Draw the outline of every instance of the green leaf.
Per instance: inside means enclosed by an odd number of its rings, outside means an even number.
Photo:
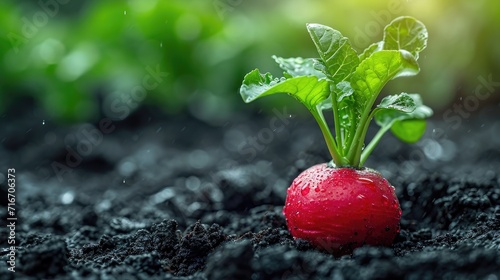
[[[354,117],[353,108],[354,100],[352,96],[353,90],[349,83],[349,79],[359,64],[359,58],[356,52],[350,44],[349,40],[338,31],[326,26],[318,24],[308,24],[307,29],[316,47],[321,59],[317,64],[316,68],[322,71],[332,83],[330,87],[332,98],[328,98],[320,107],[320,109],[331,108],[335,109],[334,116],[334,120],[336,128],[336,134],[337,140],[342,150],[346,147],[344,139],[352,137],[354,130]]]
[[[404,50],[383,50],[374,53],[360,63],[355,72],[351,77],[351,85],[354,90],[354,102],[345,106],[351,106],[350,125],[350,132],[354,127],[355,133],[351,132],[345,148],[349,150],[349,157],[357,158],[361,153],[370,120],[369,113],[374,102],[385,84],[390,80],[398,77],[414,75],[419,72],[419,67],[414,57],[408,52]],[[354,148],[349,146],[354,142]]]
[[[351,46],[348,39],[338,31],[320,24],[308,24],[307,29],[319,53],[319,58],[287,58],[273,57],[284,71],[284,77],[278,79],[268,73],[262,74],[256,69],[246,75],[239,92],[246,103],[261,97],[277,93],[286,93],[293,96],[308,108],[318,123],[323,134],[332,158],[337,166],[362,166],[385,132],[391,129],[394,135],[404,141],[409,142],[417,141],[425,131],[425,118],[432,115],[432,110],[423,105],[418,95],[404,93],[384,98],[379,106],[372,110],[373,104],[387,82],[398,77],[415,75],[420,71],[417,59],[420,52],[426,48],[428,34],[422,23],[411,17],[400,17],[391,22],[384,30],[384,37],[382,41],[371,45],[359,56]],[[372,117],[382,128],[365,148],[365,139]],[[322,109],[334,109],[335,140],[326,122]]]
[[[424,105],[420,95],[418,94],[408,94],[414,101],[416,107],[415,110],[410,113],[409,114],[411,118],[418,119],[423,119],[431,117],[433,113],[432,109],[425,105]]]
[[[315,76],[320,79],[326,77],[320,70],[316,69],[315,65],[317,65],[317,60],[312,58],[303,58],[299,57],[293,58],[284,58],[278,57],[273,55],[272,57],[280,67],[282,69],[286,71],[286,73],[290,75],[290,77],[307,76]]]
[[[391,127],[391,132],[398,138],[403,141],[409,143],[413,143],[419,140],[423,135],[425,131],[426,123],[424,119],[430,117],[433,113],[431,109],[423,104],[420,95],[414,94],[400,93],[402,94],[385,97],[374,111],[375,115],[375,121],[385,130]]]
[[[419,21],[412,17],[404,16],[406,17],[399,17],[393,20],[390,24],[385,27],[383,41],[372,44],[364,50],[364,51],[359,57],[360,62],[364,60],[374,53],[383,50],[405,50],[410,52],[418,61],[419,53],[427,47],[428,33],[424,25]]]
[[[418,141],[422,137],[425,132],[426,126],[426,121],[421,119],[411,119],[407,120],[396,121],[392,126],[391,131],[396,137],[404,142],[409,143],[414,143]]]
[[[417,59],[420,52],[425,49],[427,45],[428,33],[424,24],[412,17],[398,17],[385,27],[384,32],[383,49],[388,50],[405,50],[409,52]]]
[[[353,95],[354,91],[350,85],[350,83],[346,81],[344,81],[334,85],[335,84],[330,84],[330,90],[331,92],[335,92],[337,97],[337,102],[341,102],[346,98]],[[324,110],[333,108],[332,107],[332,102],[331,98],[327,98],[319,105],[320,109]]]
[[[407,115],[412,112],[416,109],[416,105],[414,100],[411,96],[406,93],[402,93],[398,95],[393,95],[387,96],[383,98],[380,104],[374,109],[375,119],[377,123],[381,126],[385,126],[390,125],[396,120]]]
[[[326,68],[324,73],[328,78],[336,83],[346,80],[352,73],[359,63],[359,59],[355,50],[351,46],[347,37],[345,37],[338,31],[327,26],[319,24],[307,24],[307,28],[310,35]]]
[[[257,68],[246,75],[240,89],[240,93],[244,101],[247,103],[254,101],[255,99],[277,93],[286,93],[294,97],[306,106],[310,111],[315,110],[317,105],[327,98],[331,94],[328,90],[328,82],[325,80],[318,80],[318,78],[314,76],[304,76],[287,79],[283,78],[280,79],[272,77],[271,73],[261,74]]]
[[[381,128],[362,152],[359,164],[363,164],[385,133],[390,129],[395,136],[401,140],[408,143],[413,143],[419,140],[425,132],[426,123],[424,119],[432,115],[432,110],[423,104],[419,94],[412,94],[402,93],[398,95],[386,96],[381,102],[372,112],[376,122]]]
[[[351,85],[350,82],[346,81],[344,81],[337,84],[335,90],[340,94],[337,94],[337,101],[340,102],[344,99],[348,97],[348,96],[352,96],[354,94],[354,90]]]
[[[375,52],[379,51],[383,49],[383,41],[375,43],[372,44],[364,50],[362,54],[360,54],[359,59],[361,61],[365,60],[367,58],[373,54]]]
[[[356,128],[359,119],[359,115],[358,110],[354,109],[357,107],[354,96],[350,95],[343,98],[341,102],[338,103],[338,115],[340,116],[339,120],[341,133],[344,139],[342,147],[343,151],[347,154],[351,147],[350,144],[355,136]]]
[[[402,93],[398,95],[392,95],[384,97],[381,102],[377,107],[379,108],[386,109],[391,109],[400,111],[408,113],[414,111],[415,107],[416,107],[414,99],[409,95],[406,93]]]
[[[419,67],[414,57],[406,51],[402,50],[397,51],[393,50],[383,50],[374,53],[369,57],[362,61],[351,78],[351,85],[355,92],[356,108],[360,114],[370,110],[373,103],[383,87],[389,80],[399,77],[416,75],[419,71]]]

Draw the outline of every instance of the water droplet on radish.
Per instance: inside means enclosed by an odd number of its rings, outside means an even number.
[[[386,207],[389,203],[389,199],[386,195],[382,195],[383,203]]]
[[[359,199],[363,199],[366,197],[364,195],[360,194],[356,197]]]
[[[362,183],[371,183],[369,184],[373,183],[373,180],[372,180],[368,178],[361,177],[356,180],[360,181]]]
[[[358,181],[359,182],[367,187],[373,191],[376,191],[376,186],[372,179],[366,178],[361,177],[357,179]]]
[[[309,193],[310,190],[309,186],[304,187],[301,191],[301,193],[304,197],[305,196]]]

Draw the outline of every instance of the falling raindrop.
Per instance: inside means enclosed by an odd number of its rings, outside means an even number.
[[[161,42],[160,45],[160,47],[163,47],[163,42]]]
[[[125,9],[124,14],[125,16],[127,13]]]
[[[123,179],[122,183],[123,182],[124,185],[126,183],[126,179]]]
[[[42,120],[42,125],[45,125],[45,120]]]

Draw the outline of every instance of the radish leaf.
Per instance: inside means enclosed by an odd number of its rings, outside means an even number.
[[[379,51],[383,49],[383,41],[379,41],[381,42],[374,43],[364,50],[362,54],[360,54],[359,59],[361,61],[365,60],[367,58],[375,52]]]
[[[425,49],[427,45],[428,33],[422,22],[410,17],[399,17],[392,21],[384,30],[383,49],[388,50],[405,50],[409,52],[417,59],[420,52]]]
[[[374,53],[383,50],[405,50],[409,52],[417,59],[419,58],[419,53],[425,49],[427,45],[428,33],[423,23],[411,17],[398,17],[385,27],[384,32],[384,37],[382,41],[372,44],[366,48],[359,58],[360,62],[364,60]]]
[[[359,164],[358,160],[360,159],[364,143],[370,120],[369,113],[374,102],[385,84],[390,80],[398,77],[416,75],[419,71],[419,66],[415,59],[409,52],[402,50],[383,50],[374,53],[366,59],[361,62],[354,73],[351,77],[351,84],[354,90],[354,101],[352,108],[354,117],[352,121],[355,126],[355,133],[352,139],[348,139],[348,146],[349,152],[348,157],[353,159],[355,165]]]
[[[355,50],[351,46],[347,37],[345,37],[338,31],[327,26],[319,24],[307,24],[307,29],[311,37],[326,68],[325,75],[331,80],[337,83],[346,79],[350,76],[359,63],[359,59]]]
[[[273,56],[273,58],[283,70],[292,77],[307,76],[315,76],[321,79],[326,77],[321,71],[316,69],[315,66],[317,62],[316,59],[310,58],[303,58],[299,57],[293,58],[284,58]]]
[[[416,105],[414,100],[411,96],[406,93],[402,93],[398,95],[391,95],[386,97],[382,99],[381,103],[372,111],[375,116],[376,123],[381,126],[385,126],[390,125],[399,118],[408,114],[404,113],[411,113],[416,109]]]
[[[433,112],[429,107],[423,105],[420,95],[414,94],[400,93],[402,94],[389,96],[385,97],[377,107],[372,111],[371,116],[375,116],[376,123],[381,126],[380,130],[362,152],[360,159],[360,164],[364,163],[374,148],[379,142],[382,136],[390,129],[393,134],[402,141],[409,143],[413,143],[419,140],[425,132],[426,122],[424,119],[431,116]]]
[[[320,58],[284,58],[273,56],[274,59],[284,71],[284,78],[275,78],[269,73],[261,74],[257,68],[246,75],[239,92],[246,103],[261,97],[277,93],[286,93],[294,97],[306,106],[318,123],[336,167],[347,166],[360,167],[380,140],[383,134],[390,130],[398,138],[411,144],[421,138],[425,130],[425,118],[432,116],[432,110],[423,104],[419,95],[403,93],[385,97],[377,107],[372,110],[373,104],[387,82],[398,77],[417,75],[420,70],[417,60],[420,52],[426,48],[428,35],[425,26],[419,21],[410,17],[399,17],[392,21],[384,30],[383,40],[370,45],[359,57],[350,44],[349,40],[336,30],[320,24],[307,24],[307,29],[318,52]],[[382,127],[365,148],[364,143],[370,122],[373,118]],[[335,131],[333,136],[322,113],[325,109],[332,109]]]
[[[426,123],[424,119],[430,117],[433,113],[431,109],[423,104],[420,95],[416,94],[412,94],[400,93],[402,94],[385,97],[374,111],[376,123],[380,125],[384,129],[390,128],[392,133],[401,140],[408,143],[413,143],[419,140],[425,131]]]
[[[314,76],[304,76],[287,79],[283,78],[280,79],[272,77],[271,73],[261,74],[257,68],[245,76],[243,83],[240,89],[240,93],[244,101],[248,103],[258,98],[277,93],[286,93],[294,97],[306,106],[310,110],[316,110],[316,106],[329,96],[329,93],[326,80],[318,80],[318,78]]]
[[[416,75],[419,71],[419,66],[415,59],[409,52],[402,50],[398,51],[392,50],[384,50],[374,53],[369,57],[361,62],[351,78],[351,84],[355,92],[356,105],[359,113],[365,112],[370,109],[373,103],[384,85],[390,80],[399,77]]]
[[[422,137],[425,132],[426,126],[426,121],[422,119],[409,119],[407,120],[396,121],[391,128],[391,132],[399,139],[407,143],[414,143],[418,141]]]

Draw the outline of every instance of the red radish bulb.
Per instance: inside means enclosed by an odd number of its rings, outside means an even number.
[[[400,229],[399,225],[402,212],[393,186],[376,171],[366,168],[357,169],[345,167],[341,168],[332,168],[323,163],[314,166],[304,171],[294,180],[289,188],[283,212],[286,218],[288,227],[293,237],[307,240],[317,247],[332,253],[347,253],[364,244],[390,246]]]

